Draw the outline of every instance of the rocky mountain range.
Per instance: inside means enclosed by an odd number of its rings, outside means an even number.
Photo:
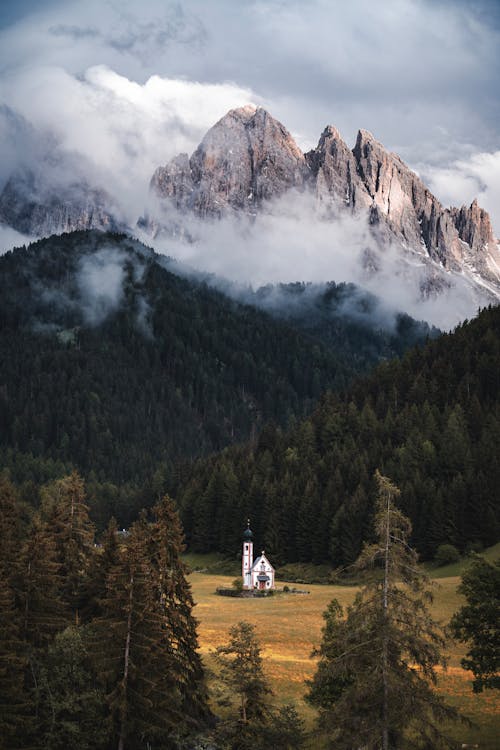
[[[89,229],[98,229],[104,231],[117,231],[123,227],[113,211],[113,202],[110,196],[102,189],[90,187],[85,181],[73,181],[63,186],[55,186],[46,181],[43,176],[31,170],[20,169],[9,178],[0,196],[0,222],[11,227],[22,234],[38,238],[66,232]]]
[[[326,126],[315,149],[304,154],[287,129],[263,108],[248,105],[230,111],[210,129],[192,155],[181,154],[156,169],[149,186],[152,199],[148,214],[139,220],[139,226],[151,236],[174,234],[193,241],[190,227],[193,217],[204,222],[239,216],[251,219],[262,213],[271,212],[278,201],[288,201],[288,196],[307,195],[313,202],[318,221],[333,222],[350,215],[367,224],[371,243],[363,252],[361,262],[370,273],[377,273],[383,253],[390,246],[397,249],[400,266],[398,273],[415,273],[415,268],[426,269],[418,276],[417,284],[423,297],[436,294],[456,283],[465,284],[476,307],[500,299],[500,250],[488,215],[475,201],[469,206],[445,208],[419,177],[395,154],[388,151],[366,130],[359,130],[354,148],[350,149],[334,126]],[[25,234],[37,237],[78,229],[125,230],[116,208],[120,196],[110,196],[103,190],[73,179],[64,189],[44,185],[43,175],[25,170],[10,177],[0,195],[0,222]]]
[[[449,271],[469,271],[496,295],[500,293],[500,253],[488,214],[475,201],[469,206],[445,208],[420,179],[397,155],[388,151],[367,130],[359,130],[354,149],[350,149],[334,126],[325,127],[316,148],[306,153],[301,151],[286,128],[262,108],[247,106],[229,112],[210,129],[192,156],[183,153],[155,171],[151,183],[152,192],[163,202],[181,212],[191,212],[202,218],[222,218],[230,213],[243,211],[251,215],[266,209],[266,204],[291,190],[312,191],[322,218],[332,220],[346,213],[365,216],[374,236],[380,245],[394,243]],[[150,219],[150,229],[157,232],[162,223]]]

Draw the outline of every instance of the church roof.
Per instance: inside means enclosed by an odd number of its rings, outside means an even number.
[[[264,562],[267,565],[274,571],[275,570],[263,552],[260,556],[255,559],[252,566],[252,570],[254,570]]]

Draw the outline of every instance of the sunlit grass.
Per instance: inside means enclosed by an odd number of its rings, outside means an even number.
[[[215,594],[216,587],[231,587],[232,577],[194,573],[190,577],[196,603],[195,614],[199,621],[199,637],[202,654],[208,667],[214,670],[215,666],[210,653],[215,647],[227,641],[227,633],[230,626],[242,620],[253,623],[262,646],[266,673],[271,681],[277,705],[293,701],[309,726],[313,724],[315,712],[303,699],[307,688],[305,681],[313,676],[315,661],[310,658],[311,651],[321,641],[322,614],[330,600],[335,597],[344,605],[351,603],[356,591],[356,587],[313,585],[300,586],[309,591],[308,595],[282,594],[263,599],[244,599],[220,597]],[[453,643],[449,651],[449,670],[440,676],[438,689],[450,701],[477,724],[477,728],[452,727],[450,731],[461,743],[477,743],[484,750],[497,750],[500,745],[500,702],[497,690],[475,695],[471,688],[471,674],[461,669],[460,662],[466,651],[465,645]],[[461,578],[455,576],[436,581],[433,614],[445,624],[463,601],[456,590]]]
[[[475,555],[463,556],[459,561],[444,566],[438,567],[432,562],[426,563],[424,567],[429,575],[431,575],[435,578],[446,578],[456,576],[462,576],[465,570],[474,562]],[[500,558],[500,543],[482,551],[479,555],[491,563]]]

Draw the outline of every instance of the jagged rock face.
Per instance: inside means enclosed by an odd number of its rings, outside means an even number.
[[[474,200],[470,207],[462,206],[460,209],[456,208],[451,208],[450,213],[461,240],[468,244],[474,252],[483,250],[488,246],[495,243],[491,222],[488,213],[483,209],[478,206],[477,200]]]
[[[431,258],[449,267],[456,268],[460,261],[461,251],[458,235],[452,218],[437,199],[430,192],[416,174],[404,164],[397,155],[389,152],[367,131],[360,130],[353,152],[358,167],[358,171],[372,202],[372,218],[376,211],[378,221],[383,220],[391,234],[413,249],[425,249]]]
[[[317,148],[307,153],[306,158],[314,178],[316,196],[320,204],[336,213],[340,207],[353,210],[366,209],[371,205],[371,199],[358,173],[358,165],[352,151],[348,147],[341,137],[337,129],[329,125],[322,133]]]
[[[231,111],[210,130],[190,159],[184,153],[156,171],[152,180],[152,187],[159,196],[173,199],[176,208],[192,210],[200,216],[221,216],[232,210],[242,210],[252,213],[263,201],[281,195],[291,188],[303,188],[309,176],[309,168],[304,156],[286,129],[263,109],[249,106]]]
[[[120,227],[118,221],[106,207],[111,201],[104,191],[91,188],[81,183],[69,185],[62,189],[52,189],[41,185],[32,172],[22,172],[10,178],[0,195],[0,222],[9,226],[26,235],[40,237],[52,234],[78,230],[95,229],[117,231]]]
[[[251,215],[264,206],[266,200],[285,194],[291,188],[313,190],[321,218],[333,219],[344,212],[365,216],[380,247],[392,243],[418,254],[425,264],[434,263],[436,272],[442,275],[442,269],[472,274],[493,283],[493,294],[500,294],[500,254],[487,213],[474,202],[470,207],[445,209],[418,176],[396,154],[388,152],[368,131],[360,130],[354,148],[350,150],[335,127],[329,125],[323,132],[316,148],[304,155],[283,126],[262,109],[249,106],[231,111],[212,128],[192,156],[181,155],[156,171],[151,184],[154,193],[174,208],[195,213],[201,217],[222,217],[230,211],[242,211]],[[149,219],[149,229],[155,233],[161,227],[161,222]],[[440,285],[431,273],[430,293]],[[170,219],[171,228],[178,234],[178,218]]]
[[[248,106],[231,111],[210,130],[192,156],[181,154],[155,172],[151,184],[154,193],[181,211],[192,211],[201,217],[220,217],[232,211],[256,212],[266,200],[282,195],[292,188],[312,188],[324,215],[331,218],[346,210],[353,213],[366,213],[374,234],[382,244],[396,241],[452,270],[459,270],[466,259],[496,247],[488,215],[474,203],[469,209],[445,209],[414,172],[395,154],[389,152],[367,131],[360,129],[354,149],[350,150],[335,127],[329,125],[323,132],[316,148],[304,156],[286,129],[263,109]],[[155,232],[159,224],[150,219],[150,228]]]

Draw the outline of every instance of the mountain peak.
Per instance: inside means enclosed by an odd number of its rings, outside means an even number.
[[[225,118],[229,118],[231,117],[241,119],[246,121],[252,118],[256,114],[257,110],[262,108],[255,105],[251,103],[249,103],[240,107],[229,110],[221,119],[222,122]]]
[[[230,111],[209,130],[188,162],[175,160],[158,169],[152,179],[152,188],[161,197],[173,199],[177,208],[192,210],[200,216],[220,217],[229,211],[240,210],[253,214],[258,204],[282,194],[292,187],[303,188],[309,172],[304,155],[286,128],[261,107],[247,105]]]
[[[416,252],[424,262],[434,261],[440,274],[443,268],[460,272],[465,269],[481,275],[497,289],[499,285],[500,254],[493,235],[489,215],[474,201],[470,207],[446,209],[410,167],[396,154],[389,151],[368,130],[359,129],[353,150],[349,148],[334,125],[327,125],[321,135],[317,147],[304,155],[286,128],[262,107],[249,104],[229,111],[209,130],[191,157],[183,156],[158,169],[152,179],[152,188],[160,198],[168,198],[181,211],[192,211],[201,217],[222,217],[229,212],[240,211],[253,215],[270,199],[282,196],[293,187],[300,190],[312,189],[323,217],[331,220],[347,210],[358,215],[364,214],[379,246],[395,243],[404,251]]]

